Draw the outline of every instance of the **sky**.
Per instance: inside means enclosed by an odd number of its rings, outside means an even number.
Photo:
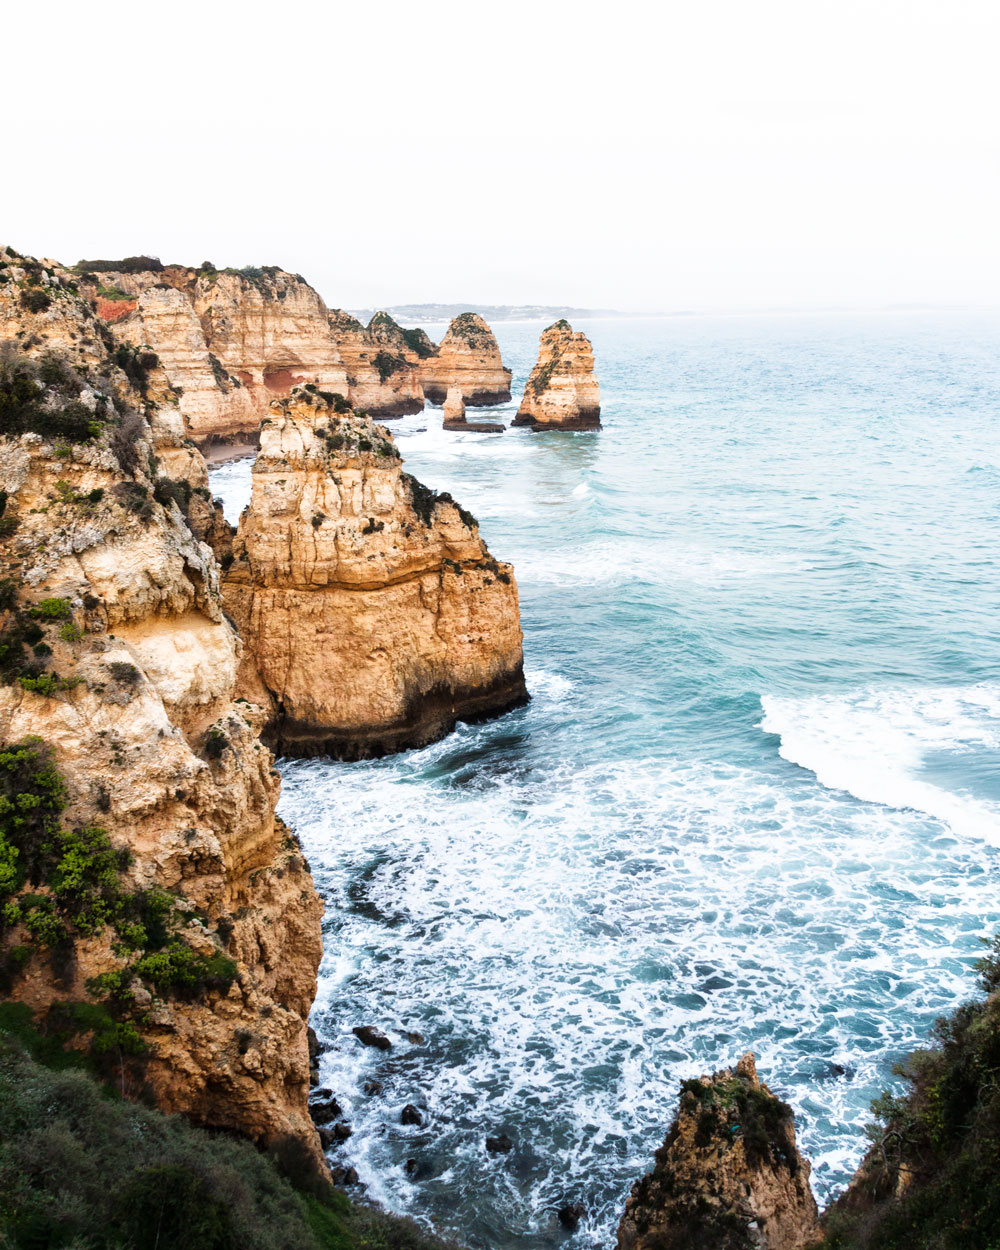
[[[175,262],[231,266],[275,264],[303,274],[332,306],[369,307],[414,302],[536,303],[652,311],[1000,304],[1000,5],[994,0],[644,0],[397,3],[193,3],[43,2],[4,10],[6,158],[0,180],[0,242],[67,263],[145,253]]]

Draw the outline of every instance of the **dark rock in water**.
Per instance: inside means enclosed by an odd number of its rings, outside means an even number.
[[[319,1127],[317,1131],[321,1144],[324,1150],[328,1149],[336,1144],[336,1139],[332,1130],[324,1127]]]
[[[372,1079],[364,1082],[363,1087],[363,1092],[369,1096],[374,1096],[382,1094],[384,1090],[383,1083],[377,1080]]]
[[[417,1045],[423,1045],[425,1041],[424,1037],[421,1033],[414,1031],[405,1034],[407,1040],[411,1043]]]
[[[346,1140],[352,1136],[353,1129],[346,1123],[336,1123],[332,1131],[335,1139],[341,1142]]]
[[[403,1108],[401,1113],[400,1122],[404,1125],[415,1125],[420,1126],[423,1122],[423,1117],[419,1109],[412,1104],[406,1104]]]
[[[333,1096],[333,1090],[327,1087],[313,1089],[309,1096],[310,1102],[316,1102],[328,1100]]]
[[[405,1164],[405,1172],[408,1177],[415,1180],[419,1170],[419,1165],[416,1159],[410,1157]]]
[[[562,1226],[572,1231],[577,1229],[580,1221],[585,1213],[585,1207],[579,1203],[567,1203],[558,1210],[557,1217]]]
[[[365,1045],[384,1051],[391,1049],[392,1043],[388,1037],[379,1030],[371,1026],[355,1026],[351,1032]]]
[[[321,1044],[315,1031],[310,1025],[307,1029],[307,1042],[309,1059],[312,1064],[325,1049]]]
[[[485,1144],[487,1151],[491,1153],[507,1153],[514,1149],[514,1142],[506,1133],[502,1133],[496,1136],[488,1137]]]
[[[342,1109],[334,1097],[323,1103],[315,1103],[309,1106],[309,1112],[314,1124],[319,1125],[327,1124],[343,1115]]]
[[[359,1176],[355,1168],[351,1167],[345,1168],[339,1167],[331,1171],[331,1176],[335,1184],[342,1186],[353,1186],[359,1184]]]

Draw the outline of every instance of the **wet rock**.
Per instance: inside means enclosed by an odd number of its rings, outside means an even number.
[[[335,1184],[341,1186],[355,1186],[359,1184],[359,1176],[355,1168],[351,1167],[344,1168],[339,1167],[331,1171],[331,1176]]]
[[[514,1147],[515,1143],[506,1133],[502,1133],[495,1136],[487,1137],[485,1145],[488,1153],[509,1153]]]
[[[333,1095],[333,1090],[327,1087],[313,1089],[309,1095],[310,1102],[319,1102],[329,1100]]]
[[[585,1212],[585,1207],[579,1203],[567,1203],[558,1210],[557,1217],[561,1225],[571,1231],[576,1230]]]
[[[384,1090],[383,1082],[373,1079],[364,1082],[362,1087],[365,1094],[369,1096],[374,1096],[381,1095]]]
[[[310,1025],[307,1029],[307,1040],[309,1060],[312,1064],[326,1048],[320,1042],[314,1029]]]
[[[411,1158],[406,1161],[404,1169],[407,1176],[411,1179],[415,1179],[419,1171],[419,1165],[417,1159]]]
[[[351,1137],[353,1132],[351,1126],[345,1123],[338,1123],[333,1126],[332,1132],[336,1141],[341,1142],[345,1141]]]
[[[421,1033],[414,1031],[405,1034],[407,1040],[411,1043],[417,1045],[423,1045],[425,1042],[425,1038]]]
[[[328,1149],[336,1144],[336,1137],[331,1129],[323,1127],[318,1127],[317,1132],[322,1146],[324,1150]]]
[[[400,1121],[402,1125],[415,1125],[420,1126],[423,1122],[423,1118],[419,1109],[412,1104],[406,1104],[401,1111]]]
[[[342,1109],[334,1097],[324,1102],[311,1104],[308,1111],[315,1125],[320,1126],[327,1124],[343,1115]]]
[[[388,1037],[378,1029],[371,1026],[355,1026],[351,1032],[366,1046],[374,1047],[386,1052],[392,1048],[392,1043]]]

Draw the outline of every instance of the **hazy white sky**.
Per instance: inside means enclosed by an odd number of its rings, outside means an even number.
[[[331,304],[354,306],[433,301],[533,302],[657,310],[911,303],[1000,303],[1000,5],[994,0],[606,0],[601,5],[538,0],[326,3],[63,3],[8,6],[3,17],[5,136],[0,238],[27,252],[71,261],[146,252],[186,263],[277,264],[304,274]]]

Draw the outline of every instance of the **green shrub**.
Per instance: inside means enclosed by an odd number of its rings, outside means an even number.
[[[31,609],[30,614],[36,620],[50,621],[63,620],[71,616],[72,608],[68,600],[61,598],[47,598],[42,600]]]
[[[156,481],[154,489],[154,497],[163,507],[168,507],[171,501],[176,502],[182,513],[186,513],[189,506],[192,493],[191,485],[184,479],[175,480],[160,476]]]
[[[139,669],[131,662],[117,660],[110,662],[107,666],[114,680],[119,684],[130,687],[136,687],[140,684],[141,676]]]
[[[408,347],[422,359],[430,358],[436,349],[424,330],[417,328],[401,330],[402,335]]]
[[[122,507],[138,516],[140,520],[147,521],[151,519],[154,513],[153,501],[150,497],[148,489],[140,483],[129,481],[117,483],[113,489],[113,494]]]
[[[90,273],[95,274],[103,272],[118,272],[128,274],[133,274],[147,272],[160,272],[164,271],[164,266],[158,258],[142,255],[122,258],[121,260],[93,260],[89,261],[81,260],[73,267],[74,271],[82,276]]]
[[[372,363],[379,375],[380,380],[383,384],[397,369],[407,367],[406,359],[381,350],[373,358]]]
[[[39,287],[27,287],[21,291],[20,300],[21,304],[28,312],[37,313],[45,311],[51,306],[52,300],[45,290]]]

